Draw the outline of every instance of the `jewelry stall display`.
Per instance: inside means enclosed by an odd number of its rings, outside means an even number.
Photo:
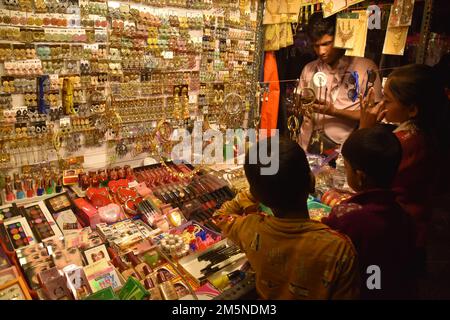
[[[358,11],[353,11],[353,13],[357,13],[359,16],[358,20],[355,25],[355,41],[352,49],[347,49],[345,55],[349,56],[353,56],[364,57],[366,45],[368,29],[368,15],[367,11],[362,10]]]
[[[314,111],[312,107],[316,99],[316,95],[314,89],[308,87],[302,88],[298,88],[298,82],[296,82],[293,87],[292,94],[287,99],[289,110],[291,114],[287,120],[287,127],[290,133],[290,137],[293,141],[297,141],[300,133],[300,129],[301,125],[300,122],[299,117],[313,117]]]
[[[0,227],[4,229],[0,236],[10,258],[19,272],[10,279],[24,277],[23,288],[24,296],[28,291],[32,299],[100,299],[101,288],[109,288],[109,295],[127,299],[126,293],[132,283],[141,287],[142,296],[150,295],[150,299],[178,299],[190,293],[194,295],[200,284],[185,276],[190,274],[178,269],[177,260],[205,254],[202,258],[213,267],[206,267],[205,276],[212,276],[221,270],[220,266],[231,266],[243,256],[236,250],[217,251],[217,256],[209,258],[209,248],[223,249],[223,238],[215,224],[211,214],[225,202],[235,197],[225,180],[187,165],[170,163],[133,168],[127,166],[85,171],[70,170],[74,176],[78,171],[78,186],[71,186],[65,193],[53,194],[44,201],[32,202],[22,206],[11,205],[1,207],[4,219]],[[6,300],[15,298],[5,294]],[[13,183],[20,178],[16,174]],[[11,185],[12,177],[6,180]],[[0,279],[5,274],[1,270]],[[207,282],[205,277],[199,282]]]
[[[392,16],[389,22],[388,26],[391,27],[410,26],[412,19],[414,7],[414,0],[395,0],[391,10]]]
[[[408,32],[409,28],[408,26],[395,26],[392,22],[396,17],[398,13],[395,9],[397,7],[393,7],[390,12],[388,25],[386,33],[385,40],[383,48],[383,54],[396,55],[403,55],[407,39]]]
[[[334,46],[340,48],[351,49],[354,47],[356,35],[355,30],[356,32],[356,24],[358,23],[359,15],[358,13],[350,13],[344,14],[340,13],[342,14],[338,14],[336,21],[336,32],[335,37]]]
[[[203,113],[218,111],[224,95],[237,89],[231,81],[249,80],[255,47],[255,16],[247,14],[256,7],[254,2],[237,6],[227,6],[223,16],[213,16],[196,11],[187,17],[181,16],[151,7],[160,3],[149,1],[138,6],[128,3],[115,3],[81,1],[78,7],[75,3],[68,6],[48,5],[40,0],[34,7],[35,13],[22,12],[23,6],[14,7],[15,12],[9,12],[11,24],[23,27],[18,32],[25,45],[3,46],[0,55],[4,59],[12,53],[16,57],[13,64],[5,64],[6,75],[13,77],[27,71],[27,75],[40,74],[59,74],[59,91],[45,95],[47,113],[51,116],[49,121],[57,121],[66,115],[71,121],[64,121],[63,135],[72,132],[73,127],[79,127],[78,120],[72,118],[86,105],[91,105],[91,110],[96,114],[108,108],[108,104],[98,103],[89,99],[90,91],[104,85],[106,96],[110,85],[112,95],[121,99],[148,96],[158,98],[158,110],[174,109],[164,116],[168,119],[186,120],[196,116],[198,103],[202,102],[198,97],[201,81],[213,81],[230,82],[230,86],[223,84],[213,106],[208,110],[207,105]],[[185,7],[193,10],[210,9],[215,5],[221,7],[220,3],[215,4],[208,1],[198,1]],[[140,110],[135,108],[123,122],[144,122],[150,119],[141,116]],[[18,92],[10,86],[9,78],[2,82],[5,93]],[[208,69],[206,74],[200,70],[209,64],[199,63],[205,60],[213,62],[213,73]],[[30,96],[25,99],[27,107],[34,107],[38,100]],[[183,86],[172,103],[174,86]],[[161,120],[161,111],[152,112],[152,120]],[[209,40],[209,46],[204,48],[198,39]],[[245,94],[246,85],[241,85],[237,94]],[[54,129],[59,130],[60,124],[55,122]],[[240,13],[231,18],[232,10]],[[61,103],[65,114],[59,113]],[[165,5],[180,6],[179,2]],[[46,40],[50,44],[42,44],[38,42]],[[91,130],[95,121],[89,121]],[[81,143],[91,140],[81,138]],[[39,60],[29,60],[38,56]],[[8,34],[15,35],[12,29]],[[198,36],[203,33],[207,38]],[[37,62],[33,66],[26,64]],[[176,125],[184,125],[182,121]],[[26,27],[33,26],[33,30]],[[82,136],[91,134],[86,132]]]

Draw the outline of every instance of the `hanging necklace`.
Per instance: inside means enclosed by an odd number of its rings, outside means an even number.
[[[393,28],[391,29],[392,39],[392,46],[393,46],[396,53],[398,53],[402,43],[403,37],[403,28]]]
[[[354,26],[353,24],[350,28],[350,22],[351,21],[347,20],[347,29],[345,29],[345,21],[342,21],[338,26],[338,33],[337,31],[341,44],[342,42],[342,47],[345,47],[346,44],[348,40],[349,40],[353,37],[354,33]]]

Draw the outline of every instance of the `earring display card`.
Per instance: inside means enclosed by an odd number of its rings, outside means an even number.
[[[414,0],[395,0],[393,5],[391,9],[391,15],[389,23],[389,27],[401,27],[410,26],[411,24],[414,8]]]
[[[41,201],[40,202],[24,206],[22,210],[24,211],[27,218],[32,228],[36,235],[41,241],[55,236],[60,237],[63,235],[44,203],[45,202]]]
[[[280,7],[280,0],[268,0],[266,3],[266,7],[265,7],[263,24],[277,24],[281,22]]]
[[[386,33],[385,40],[383,48],[383,54],[394,55],[403,55],[406,43],[408,32],[409,27],[390,27],[393,16],[393,11],[391,8],[391,13],[389,17],[388,27]]]
[[[0,300],[30,300],[32,299],[28,291],[24,282],[20,277],[16,281],[7,283],[3,286],[0,286]]]
[[[354,47],[356,36],[356,30],[358,26],[359,14],[357,13],[350,13],[348,14],[338,14],[336,21],[336,27],[334,47],[340,48],[351,49]]]
[[[354,13],[358,13],[359,15],[358,21],[355,24],[355,39],[354,44],[352,49],[347,49],[345,55],[350,56],[364,57],[366,45],[368,28],[368,15],[367,11],[360,10],[362,11],[354,11]]]
[[[345,0],[324,0],[322,4],[323,15],[324,19],[335,14],[347,8],[347,1]]]
[[[265,26],[264,46],[264,50],[267,51],[275,51],[279,49],[280,47],[280,38],[279,40],[280,34],[280,25],[278,24],[273,24]]]

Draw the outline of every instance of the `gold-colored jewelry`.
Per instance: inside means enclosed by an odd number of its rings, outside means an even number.
[[[299,122],[298,118],[294,115],[292,115],[288,118],[287,123],[288,130],[290,131],[290,136],[291,140],[296,141],[297,141],[299,127]]]
[[[354,25],[350,26],[350,21],[351,20],[347,19],[347,28],[345,28],[345,21],[341,21],[338,25],[337,31],[338,37],[341,43],[342,43],[342,47],[345,47],[347,42],[353,37],[354,33]]]

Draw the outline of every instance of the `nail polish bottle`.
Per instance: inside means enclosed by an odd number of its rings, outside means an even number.
[[[26,198],[24,197],[26,196],[24,191],[23,190],[22,182],[20,180],[16,185],[16,197],[18,200]]]
[[[52,194],[54,190],[54,181],[52,177],[48,176],[47,176],[45,180],[46,182],[45,186],[46,190],[46,194]]]
[[[11,182],[10,182],[5,185],[5,193],[6,201],[11,202],[15,200],[16,198],[16,197],[13,191],[13,187]]]
[[[58,193],[62,192],[63,184],[62,186],[63,177],[60,175],[58,178],[57,183],[55,189],[56,193]]]
[[[27,197],[30,198],[34,197],[34,192],[33,179],[29,178],[27,178],[26,181],[26,189]]]
[[[45,182],[43,178],[42,179],[38,179],[38,181],[37,186],[38,184],[37,191],[37,196],[41,196],[43,195],[45,191],[44,186],[44,182]]]
[[[149,300],[163,300],[160,290],[156,287],[152,279],[149,277],[144,280],[144,285],[147,290],[150,294]]]
[[[158,286],[162,296],[165,300],[177,300],[178,296],[176,291],[173,285],[167,278],[163,271],[158,271],[157,277],[158,281]]]

